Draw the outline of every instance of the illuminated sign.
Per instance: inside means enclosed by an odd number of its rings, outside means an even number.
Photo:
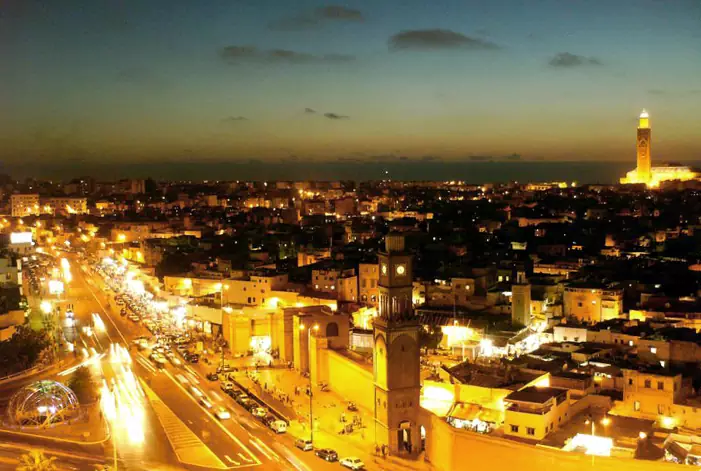
[[[32,232],[14,232],[10,234],[10,242],[13,244],[31,244],[32,242],[33,236]]]

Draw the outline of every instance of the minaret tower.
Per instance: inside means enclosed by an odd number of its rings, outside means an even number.
[[[651,180],[651,130],[649,120],[649,115],[647,111],[643,110],[639,118],[639,124],[637,130],[637,172],[638,182],[648,184]]]
[[[379,312],[373,323],[374,350],[374,377],[375,389],[374,406],[376,443],[381,446],[386,445],[391,455],[414,455],[419,452],[421,437],[420,427],[418,423],[420,403],[420,374],[419,323],[414,319],[412,301],[412,256],[405,251],[404,238],[401,234],[387,234],[385,241],[385,252],[379,253]]]

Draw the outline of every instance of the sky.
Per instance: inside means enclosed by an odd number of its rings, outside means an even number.
[[[57,164],[141,162],[256,161],[284,163],[300,161],[358,162],[396,159],[457,160],[488,156],[527,160],[599,160],[634,161],[636,117],[644,107],[650,112],[653,132],[653,160],[701,160],[701,1],[693,0],[362,0],[340,3],[299,0],[0,0],[0,161],[6,165],[31,162]]]

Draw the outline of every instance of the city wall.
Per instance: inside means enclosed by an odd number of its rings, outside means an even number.
[[[318,352],[319,357],[317,365],[318,370],[318,381],[330,384],[345,400],[355,402],[358,406],[373,411],[374,385],[373,374],[371,370],[357,363],[351,359],[333,350],[321,348]],[[312,374],[314,380],[314,371]]]
[[[424,411],[425,416],[422,421],[426,426],[426,456],[437,471],[472,471],[478,469],[492,470],[515,469],[522,471],[542,471],[548,469],[567,471],[595,470],[600,471],[652,471],[679,470],[679,465],[667,463],[608,457],[595,457],[526,444],[492,436],[488,436],[456,429],[428,411]]]

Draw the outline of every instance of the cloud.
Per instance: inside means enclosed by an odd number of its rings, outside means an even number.
[[[442,160],[441,157],[437,156],[426,155],[421,157],[421,160],[425,162],[436,161]]]
[[[346,62],[354,60],[354,56],[338,54],[315,55],[306,53],[282,49],[261,50],[253,46],[226,46],[219,51],[220,57],[226,62],[233,65],[244,63],[294,64],[332,63],[337,62]]]
[[[230,116],[223,119],[222,122],[227,123],[234,123],[249,120],[245,117],[241,116]]]
[[[400,156],[399,159],[401,161],[408,161],[409,159],[409,157],[407,156]]]
[[[587,57],[566,52],[555,54],[548,62],[549,66],[560,68],[569,68],[583,66],[597,66],[602,65],[601,61],[593,57]]]
[[[430,29],[428,30],[410,30],[402,31],[394,35],[389,38],[389,49],[394,51],[405,50],[430,50],[445,49],[468,50],[495,50],[500,48],[495,44],[479,38],[471,37],[453,31],[441,29]]]
[[[304,113],[309,114],[314,114],[317,112],[314,109],[310,108],[305,108]]]
[[[491,162],[493,161],[493,157],[489,156],[469,156],[469,160],[471,161],[480,162]]]
[[[270,29],[281,31],[305,31],[323,28],[325,24],[336,22],[360,22],[364,21],[364,16],[360,10],[345,7],[337,5],[329,5],[320,7],[312,11],[303,13],[299,15],[279,20],[268,25]]]
[[[347,162],[362,163],[364,160],[360,158],[356,157],[347,157],[343,156],[345,157],[338,157],[337,160],[341,162]]]
[[[359,22],[364,20],[363,14],[358,10],[336,5],[330,5],[328,6],[320,7],[315,10],[315,16],[320,19],[336,21],[357,21]]]
[[[517,154],[514,154],[506,156],[505,155],[504,159],[510,161],[520,161],[521,159],[521,155]]]
[[[350,117],[349,116],[341,115],[335,113],[327,112],[328,113],[324,113],[324,117],[328,118],[329,119],[335,120],[350,119]]]

